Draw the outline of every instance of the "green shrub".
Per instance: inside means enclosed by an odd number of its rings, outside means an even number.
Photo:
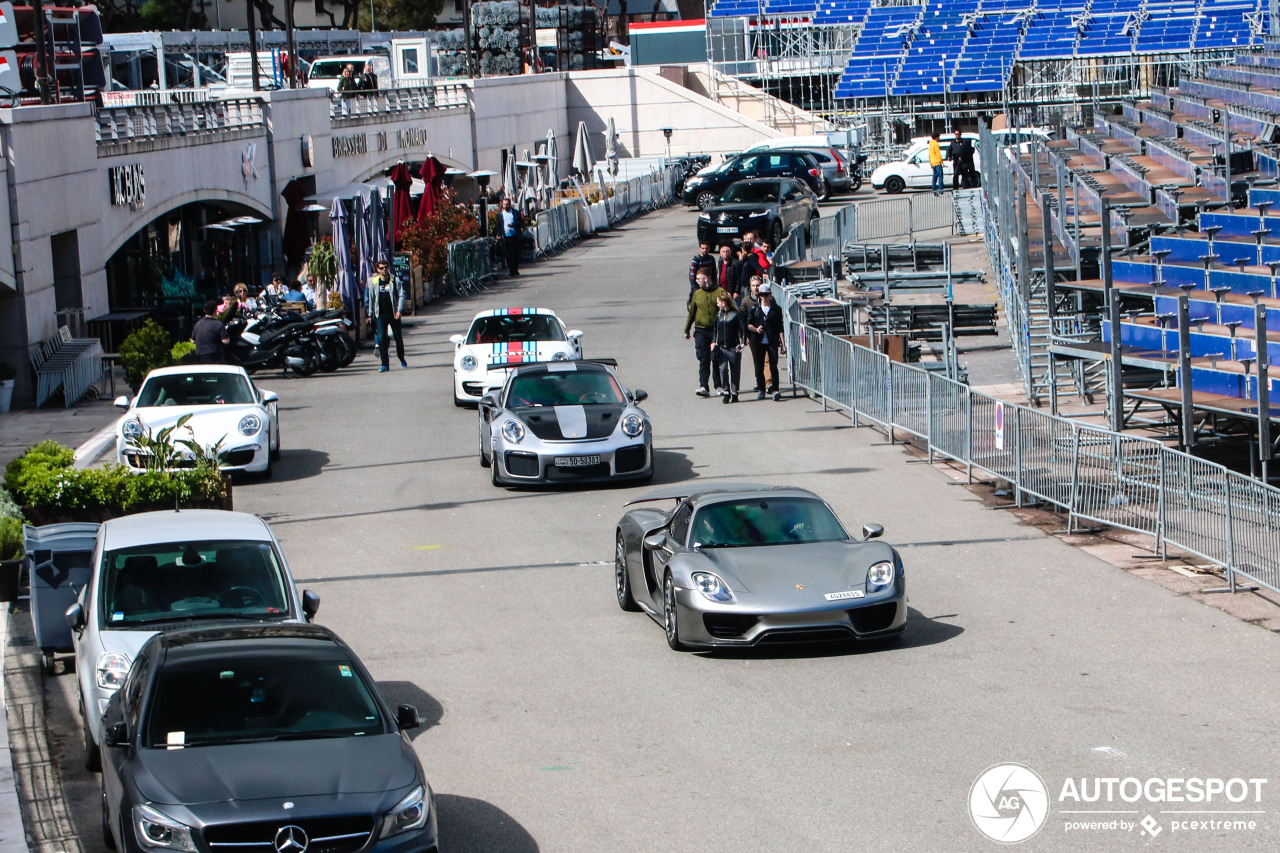
[[[184,357],[195,352],[195,344],[190,341],[180,341],[172,345],[170,356],[171,363],[176,364],[181,363]]]
[[[10,560],[19,559],[24,555],[23,540],[23,525],[21,520],[9,517],[2,517],[0,521],[0,560]]]
[[[0,518],[9,518],[22,519],[22,513],[20,507],[17,503],[8,489],[0,485]]]
[[[136,390],[140,387],[145,376],[153,369],[171,364],[171,354],[173,343],[167,331],[149,318],[141,327],[128,335],[121,343],[119,349],[121,363],[125,370],[128,383]]]
[[[31,471],[48,469],[69,468],[74,460],[74,451],[51,440],[47,440],[28,448],[24,455],[9,462],[6,467],[4,486],[20,504],[26,504],[25,491],[25,482]]]

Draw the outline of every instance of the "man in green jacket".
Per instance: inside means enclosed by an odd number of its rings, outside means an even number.
[[[718,307],[717,302],[720,295],[725,293],[724,289],[715,284],[708,270],[704,269],[697,273],[696,280],[698,287],[691,296],[684,332],[686,339],[693,338],[695,343],[695,351],[699,366],[699,385],[695,393],[701,397],[709,397],[708,378],[713,375],[711,368],[711,344]],[[720,379],[717,370],[714,374],[715,386],[718,392],[720,388]]]

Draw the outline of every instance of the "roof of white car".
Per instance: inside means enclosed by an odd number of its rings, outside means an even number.
[[[216,374],[234,374],[247,376],[246,371],[240,365],[217,364],[191,364],[189,365],[178,365],[153,369],[148,373],[148,377],[152,376],[177,375],[186,375],[203,373]]]
[[[259,517],[246,513],[218,510],[189,509],[178,511],[162,511],[134,514],[112,519],[104,523],[101,532],[105,550],[115,550],[159,543],[218,540],[269,542],[272,538],[266,523]]]
[[[476,314],[473,320],[492,316],[546,315],[555,316],[555,312],[550,309],[535,307],[511,307],[509,308],[500,308],[483,311]]]

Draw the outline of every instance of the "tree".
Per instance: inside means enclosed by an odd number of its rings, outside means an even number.
[[[444,8],[444,0],[375,0],[373,23],[382,31],[393,30],[409,31],[434,29],[437,18]],[[359,29],[366,31],[371,29],[371,24],[368,7],[361,5],[359,9]]]

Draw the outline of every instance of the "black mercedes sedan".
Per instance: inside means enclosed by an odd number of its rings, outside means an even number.
[[[139,652],[121,689],[110,699],[103,720],[102,822],[107,847],[132,853],[356,853],[433,853],[438,849],[436,816],[430,788],[404,730],[419,725],[417,710],[404,704],[392,712],[354,652],[326,628],[306,624],[252,624],[172,631],[155,635]]]
[[[816,197],[803,182],[791,178],[745,180],[731,184],[715,203],[699,214],[697,232],[698,242],[707,242],[713,246],[725,242],[730,242],[745,231],[753,231],[776,249],[795,224],[802,225],[808,238],[812,223],[820,215]]]

